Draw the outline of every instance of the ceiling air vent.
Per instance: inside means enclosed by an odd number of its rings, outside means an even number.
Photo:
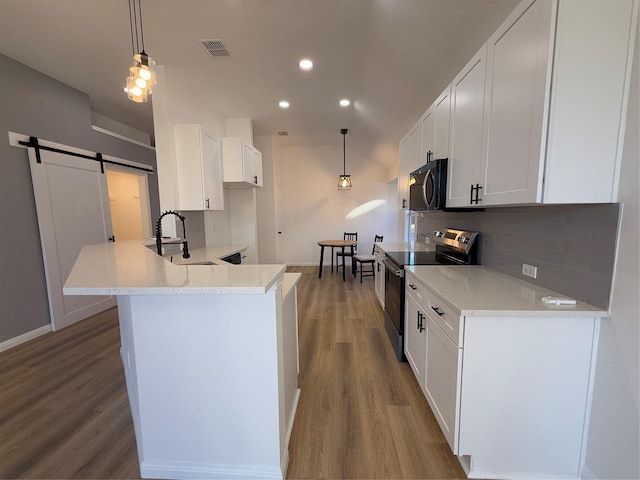
[[[223,43],[221,39],[214,39],[212,40],[200,40],[201,45],[202,44],[212,57],[216,58],[219,57],[230,57],[231,55]]]
[[[280,136],[288,136],[288,132],[286,131],[279,131],[276,133]]]

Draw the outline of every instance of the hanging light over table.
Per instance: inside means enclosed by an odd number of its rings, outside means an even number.
[[[145,52],[142,22],[141,0],[129,0],[129,5],[130,25],[132,48],[134,62],[133,66],[129,68],[129,75],[126,80],[126,85],[124,90],[127,94],[129,99],[138,103],[147,102],[147,95],[152,93],[152,88],[156,83],[156,77],[154,69],[155,62]]]
[[[339,176],[338,190],[348,190],[352,187],[350,175],[346,175],[346,134],[348,133],[348,129],[341,129],[341,133],[343,136],[343,174]]]

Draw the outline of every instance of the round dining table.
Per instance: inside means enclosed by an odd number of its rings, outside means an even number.
[[[352,273],[355,278],[356,276],[356,269],[353,261],[354,249],[357,244],[357,241],[345,240],[322,240],[317,242],[321,249],[319,267],[319,278],[322,278],[323,260],[325,247],[331,247],[331,270],[333,273],[333,268],[334,248],[341,248],[343,261],[343,281],[346,281],[346,275],[345,273],[346,269],[344,265],[345,254],[345,248],[349,246],[352,259]]]

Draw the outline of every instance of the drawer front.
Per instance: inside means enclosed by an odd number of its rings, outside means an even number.
[[[429,290],[426,294],[426,306],[425,311],[434,321],[458,347],[462,347],[463,340],[460,334],[460,315],[443,300]]]
[[[426,300],[426,287],[419,281],[409,272],[405,271],[405,288],[406,294],[415,300],[419,304],[421,308],[426,309],[427,305]]]

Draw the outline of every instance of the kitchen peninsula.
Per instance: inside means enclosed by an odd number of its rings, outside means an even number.
[[[90,245],[83,248],[64,287],[64,295],[117,295],[121,335],[121,353],[135,431],[141,476],[157,478],[258,478],[281,479],[285,477],[288,460],[288,443],[300,392],[297,385],[298,363],[296,287],[300,274],[285,273],[285,265],[179,265],[159,256],[138,241]],[[202,259],[217,262],[218,258],[206,258],[206,251]]]

